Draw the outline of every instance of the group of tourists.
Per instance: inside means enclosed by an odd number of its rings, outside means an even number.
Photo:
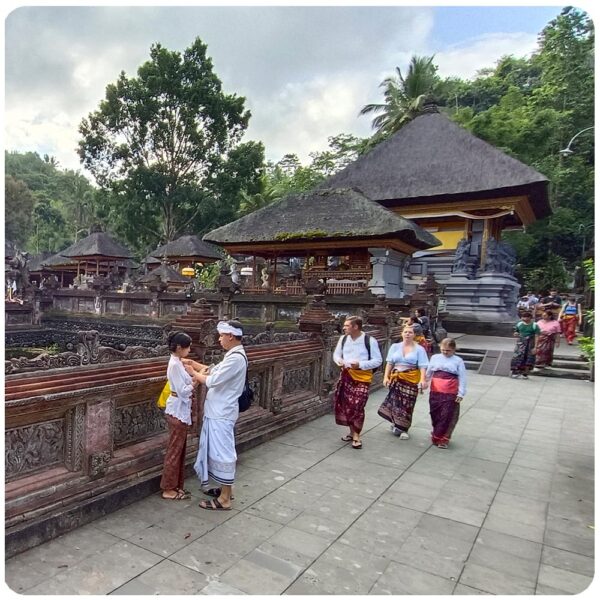
[[[559,347],[561,334],[565,336],[568,345],[572,345],[576,337],[578,327],[582,326],[582,309],[574,296],[569,297],[567,301],[563,303],[556,290],[551,290],[549,295],[535,305],[544,307],[541,318],[535,323],[533,310],[522,310],[520,320],[516,323],[513,334],[517,339],[515,348],[511,362],[511,377],[518,379],[527,379],[530,371],[540,370],[552,366],[554,358],[554,350]]]
[[[198,453],[194,467],[205,494],[212,499],[200,502],[200,508],[211,510],[231,510],[232,489],[235,479],[237,457],[235,445],[234,428],[239,415],[239,398],[245,388],[247,369],[247,359],[242,343],[242,325],[237,321],[220,321],[217,326],[220,346],[226,351],[220,364],[208,366],[187,358],[190,352],[192,340],[185,332],[175,332],[170,335],[168,343],[171,354],[167,370],[170,395],[166,403],[165,412],[169,433],[168,443],[160,486],[163,499],[182,500],[191,498],[190,492],[184,489],[186,446],[188,429],[191,423],[193,389],[203,384],[207,389]],[[219,487],[207,488],[210,479],[218,483]]]
[[[389,392],[378,410],[378,414],[389,422],[392,433],[402,440],[408,440],[415,405],[420,393],[430,387],[429,401],[432,426],[431,441],[439,448],[446,449],[459,416],[460,404],[466,391],[466,370],[463,360],[455,355],[456,345],[454,339],[446,338],[440,344],[441,353],[428,358],[428,352],[417,340],[414,324],[406,324],[402,330],[402,342],[391,344],[385,362],[383,383]],[[341,367],[341,373],[334,394],[335,423],[349,428],[349,434],[342,437],[342,441],[351,442],[352,448],[358,449],[362,448],[361,434],[365,416],[365,406],[367,402],[374,369],[379,368],[383,362],[377,341],[362,331],[362,318],[350,315],[345,321],[343,328],[344,335],[339,339],[333,355],[334,362]]]

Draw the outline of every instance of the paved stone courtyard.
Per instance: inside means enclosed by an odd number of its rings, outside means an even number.
[[[375,392],[368,403],[362,450],[354,450],[339,440],[344,431],[327,415],[240,455],[234,511],[210,513],[197,507],[201,495],[195,478],[186,482],[194,497],[188,501],[165,501],[155,495],[6,561],[5,579],[12,590],[22,594],[166,594],[173,595],[202,594],[576,594],[587,588],[594,575],[594,426],[593,384],[586,382],[539,378],[526,381],[470,373],[463,411],[449,451],[430,446],[427,396],[418,399],[410,441],[396,439],[376,413],[385,391]]]

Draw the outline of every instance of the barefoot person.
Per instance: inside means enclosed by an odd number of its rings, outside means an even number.
[[[434,355],[430,360],[426,373],[426,380],[430,385],[430,391],[429,398],[432,427],[431,439],[433,444],[442,449],[447,449],[451,436],[459,417],[460,409],[460,404],[466,392],[466,369],[463,359],[455,355],[456,343],[453,338],[445,338],[440,344],[441,354]]]
[[[428,386],[425,377],[428,359],[424,348],[415,342],[415,334],[412,326],[404,326],[402,333],[402,342],[391,345],[388,352],[383,382],[384,386],[390,388],[387,396],[378,411],[379,415],[390,422],[392,433],[404,441],[410,438],[408,431],[411,425],[414,408],[419,393]]]
[[[242,327],[239,321],[220,321],[217,326],[220,344],[226,352],[221,363],[211,368],[193,361],[185,366],[192,379],[208,387],[204,407],[204,415],[199,444],[198,456],[194,467],[203,488],[209,485],[209,477],[221,486],[207,490],[206,494],[214,497],[210,500],[201,502],[199,506],[204,509],[213,510],[231,510],[232,488],[235,478],[237,455],[235,446],[234,427],[239,415],[239,406],[238,399],[245,386],[247,366],[247,359],[242,343]]]
[[[364,409],[369,395],[369,389],[373,376],[373,370],[381,365],[382,359],[378,344],[376,340],[362,331],[363,322],[359,316],[350,316],[345,321],[343,327],[344,335],[340,337],[333,356],[334,361],[342,370],[334,394],[335,418],[337,425],[348,426],[350,433],[341,439],[352,443],[352,447],[356,449],[362,448],[362,442],[360,437],[365,417]]]
[[[192,496],[184,488],[186,445],[188,428],[191,424],[191,402],[193,390],[195,386],[193,380],[186,371],[182,362],[190,352],[192,339],[185,333],[181,332],[172,332],[168,339],[168,345],[171,355],[167,370],[167,377],[171,391],[165,407],[165,415],[168,427],[169,435],[162,476],[160,485],[163,499],[176,500],[188,499]]]

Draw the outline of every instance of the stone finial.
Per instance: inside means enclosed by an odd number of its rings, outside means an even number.
[[[335,316],[327,310],[325,296],[317,294],[313,296],[309,297],[309,301],[307,306],[301,314],[298,321],[299,331],[306,332],[322,332],[327,329],[326,325],[330,325],[336,322]]]

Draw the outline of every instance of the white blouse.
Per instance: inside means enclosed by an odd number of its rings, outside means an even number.
[[[193,391],[193,378],[186,372],[181,359],[172,354],[169,361],[167,371],[167,377],[171,391],[176,393],[176,396],[170,395],[166,402],[165,413],[174,417],[186,424],[191,425],[191,399]]]

